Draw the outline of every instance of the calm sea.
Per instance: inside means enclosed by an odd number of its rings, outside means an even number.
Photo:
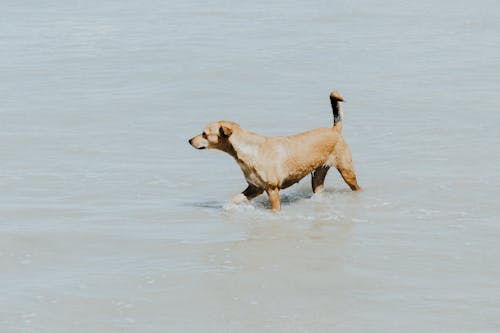
[[[8,332],[400,332],[500,332],[500,130],[500,3],[496,1],[366,1],[145,1],[6,1],[0,5],[0,332]],[[196,151],[186,142],[212,120],[228,119],[263,135],[286,135],[332,124],[328,93],[337,88],[345,98],[344,134],[351,148],[362,192],[352,193],[333,170],[326,179],[326,193],[313,197],[309,177],[283,192],[283,212],[272,215],[265,195],[244,206],[231,206],[226,200],[246,187],[240,170],[232,158],[218,151]]]

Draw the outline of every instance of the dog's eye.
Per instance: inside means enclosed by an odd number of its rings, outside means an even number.
[[[205,131],[203,131],[202,134],[203,137],[205,138],[207,135]]]

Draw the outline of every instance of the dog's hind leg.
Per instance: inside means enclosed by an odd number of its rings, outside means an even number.
[[[330,167],[328,166],[323,166],[318,168],[311,173],[311,179],[312,189],[314,193],[318,193],[324,190],[324,181],[328,171]]]
[[[249,201],[258,196],[264,192],[264,190],[257,187],[249,184],[247,188],[241,193],[239,194],[234,196],[231,200],[231,202],[237,204]]]
[[[273,188],[271,189],[267,189],[266,191],[269,197],[269,198],[271,205],[272,210],[276,212],[281,210],[281,204],[280,200],[279,189],[277,188]]]
[[[346,143],[342,141],[343,142],[339,142],[335,155],[336,155],[335,162],[337,169],[348,186],[354,191],[360,190],[362,188],[358,185],[357,181],[351,154],[350,150]]]
[[[354,169],[348,168],[341,168],[339,167],[337,168],[347,185],[354,191],[361,190],[361,187],[358,185],[355,174]]]
[[[346,183],[351,189],[351,190],[356,191],[361,189],[357,182],[355,171],[350,152],[349,150],[346,150],[344,155],[337,159],[337,169]]]

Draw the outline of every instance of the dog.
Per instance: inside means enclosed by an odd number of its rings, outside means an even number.
[[[265,191],[269,198],[272,210],[277,211],[281,210],[280,191],[298,182],[308,174],[312,176],[311,185],[314,193],[321,192],[324,188],[324,180],[330,168],[335,167],[351,190],[356,191],[361,189],[357,182],[355,171],[350,150],[342,135],[342,112],[339,104],[345,100],[336,90],[329,94],[334,119],[332,128],[318,128],[294,135],[282,137],[266,137],[244,129],[234,122],[224,120],[208,124],[202,133],[190,139],[189,143],[196,149],[217,149],[227,153],[234,158],[242,170],[248,186],[243,192],[233,197],[231,201],[235,203],[241,203],[253,199]]]

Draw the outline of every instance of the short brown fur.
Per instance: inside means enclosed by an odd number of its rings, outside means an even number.
[[[330,94],[330,98],[334,115],[334,125],[330,128],[318,128],[294,135],[283,137],[267,137],[245,130],[235,123],[228,121],[220,121],[209,124],[202,133],[188,140],[192,146],[199,149],[209,148],[222,150],[232,156],[239,165],[248,184],[247,188],[240,194],[233,197],[232,201],[236,203],[253,199],[264,192],[268,194],[273,211],[279,211],[281,207],[279,190],[284,189],[298,182],[311,172],[312,178],[312,188],[314,193],[322,191],[325,177],[330,167],[336,167],[349,187],[354,191],[361,189],[357,182],[350,150],[342,135],[342,119],[339,104],[345,100],[335,91]]]

